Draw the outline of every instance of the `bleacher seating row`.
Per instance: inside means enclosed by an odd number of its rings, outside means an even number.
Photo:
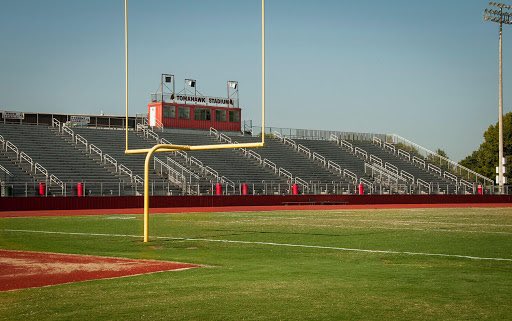
[[[292,186],[297,185],[301,193],[356,193],[361,183],[367,193],[474,193],[476,186],[461,185],[456,177],[431,170],[383,146],[375,141],[345,141],[337,137],[327,140],[290,139],[276,134],[267,139],[264,148],[248,151],[244,149],[227,149],[189,152],[157,153],[151,163],[150,174],[150,191],[153,195],[212,194],[219,191],[215,187],[220,183],[223,187],[223,193],[242,194],[242,184],[253,194],[292,194]],[[138,195],[143,191],[144,163],[145,155],[125,155],[125,130],[66,126],[55,120],[53,126],[10,124],[0,124],[0,178],[4,195],[26,196],[41,195]],[[156,143],[170,143],[182,145],[203,145],[236,142],[257,142],[261,138],[232,133],[219,133],[213,129],[208,132],[200,131],[168,130],[156,133],[144,126],[137,126],[136,130],[129,130],[129,149],[150,148]],[[20,159],[19,151],[30,156],[32,164]],[[16,153],[6,147],[8,143],[20,150]],[[36,163],[46,171],[33,171]]]

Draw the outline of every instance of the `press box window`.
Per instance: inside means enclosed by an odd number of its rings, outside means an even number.
[[[240,115],[238,111],[229,111],[229,122],[239,122],[240,120]]]
[[[190,119],[190,108],[188,107],[179,107],[178,110],[179,115],[179,119]]]
[[[163,117],[166,118],[175,118],[175,107],[173,106],[164,106],[163,111]]]
[[[216,117],[216,121],[221,122],[225,122],[226,120],[226,111],[224,110],[216,110],[215,113]]]
[[[197,120],[211,120],[211,114],[209,109],[200,108],[196,108],[195,111],[195,115],[194,119]]]

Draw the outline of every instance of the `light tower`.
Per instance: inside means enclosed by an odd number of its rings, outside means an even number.
[[[499,96],[499,100],[498,104],[499,114],[499,146],[498,169],[498,176],[499,192],[501,195],[504,191],[503,186],[505,182],[504,177],[504,166],[503,143],[503,87],[502,64],[502,30],[503,24],[512,24],[511,13],[512,6],[494,2],[489,2],[490,8],[484,9],[484,20],[499,23]]]

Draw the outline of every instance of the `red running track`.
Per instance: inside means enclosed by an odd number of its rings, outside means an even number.
[[[249,212],[270,211],[325,210],[356,210],[379,209],[436,208],[499,208],[512,207],[512,203],[453,203],[449,204],[376,204],[354,205],[298,205],[260,206],[238,206],[216,207],[188,207],[156,208],[150,209],[150,214],[196,213],[221,212]],[[91,209],[69,210],[49,210],[27,211],[10,211],[0,212],[0,218],[5,217],[24,217],[47,216],[74,216],[97,215],[137,214],[142,214],[144,209],[138,208],[123,208],[121,209]]]

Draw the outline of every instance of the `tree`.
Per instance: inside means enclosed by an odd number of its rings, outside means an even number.
[[[494,180],[495,176],[495,169],[498,165],[498,145],[499,141],[498,134],[499,129],[498,127],[498,123],[490,125],[483,135],[484,139],[483,143],[479,147],[479,148],[460,162],[460,165],[464,166],[489,178]],[[506,113],[503,118],[503,133],[504,155],[512,155],[512,113]],[[505,156],[507,165],[512,158],[509,156]]]

